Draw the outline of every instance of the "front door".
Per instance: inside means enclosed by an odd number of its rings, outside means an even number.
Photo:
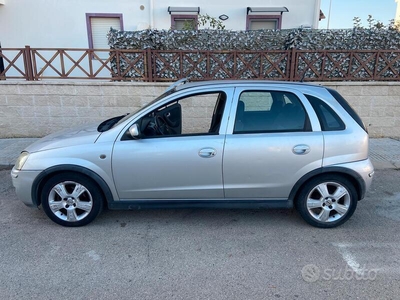
[[[112,165],[115,183],[120,199],[124,200],[145,199],[222,199],[224,196],[223,192],[222,163],[224,143],[224,132],[220,134],[220,127],[226,128],[227,118],[223,120],[223,115],[226,108],[227,93],[222,90],[210,93],[201,93],[183,97],[150,112],[137,122],[143,135],[139,139],[123,140],[116,141],[113,152]]]

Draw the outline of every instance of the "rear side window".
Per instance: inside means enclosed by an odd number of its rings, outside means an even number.
[[[301,102],[296,95],[288,92],[274,91],[264,91],[251,90],[240,93],[236,114],[235,124],[233,134],[254,133],[287,132],[292,132],[311,131],[310,123],[305,110]]]
[[[359,125],[364,131],[368,132],[363,123],[361,119],[358,115],[345,99],[335,90],[328,88],[327,89],[330,93],[338,102],[347,112]]]
[[[328,106],[325,102],[318,98],[310,95],[305,95],[310,102],[314,109],[316,113],[323,131],[337,131],[345,129],[345,125],[338,115],[334,112],[332,108]]]

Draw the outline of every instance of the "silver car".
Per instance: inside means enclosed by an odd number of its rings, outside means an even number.
[[[19,157],[11,173],[18,197],[28,206],[41,206],[50,219],[63,226],[83,226],[93,221],[103,208],[118,209],[217,207],[227,208],[296,208],[305,221],[314,226],[326,228],[341,225],[352,216],[359,200],[363,199],[375,172],[368,156],[368,134],[360,118],[344,99],[334,90],[321,86],[298,83],[257,81],[210,81],[189,83],[184,79],[174,84],[162,95],[136,112],[112,118],[101,123],[50,135],[39,140],[25,149]]]

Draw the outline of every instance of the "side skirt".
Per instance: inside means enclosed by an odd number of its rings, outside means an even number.
[[[191,208],[234,209],[268,209],[275,208],[273,209],[292,208],[293,206],[293,202],[289,200],[239,200],[235,199],[213,200],[201,200],[197,199],[193,200],[154,200],[151,199],[147,200],[124,200],[108,202],[109,209],[114,210],[129,210],[152,209],[177,209],[179,208],[184,209]]]

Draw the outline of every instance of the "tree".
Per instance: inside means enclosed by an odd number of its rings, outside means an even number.
[[[367,20],[366,20],[368,24],[368,29],[376,29],[380,30],[381,29],[396,30],[400,30],[400,24],[399,22],[395,23],[394,20],[390,20],[388,25],[386,25],[382,22],[378,20],[375,20],[372,15],[368,15]],[[365,28],[362,24],[362,19],[359,17],[354,17],[353,20],[353,28],[358,29],[365,29]]]

